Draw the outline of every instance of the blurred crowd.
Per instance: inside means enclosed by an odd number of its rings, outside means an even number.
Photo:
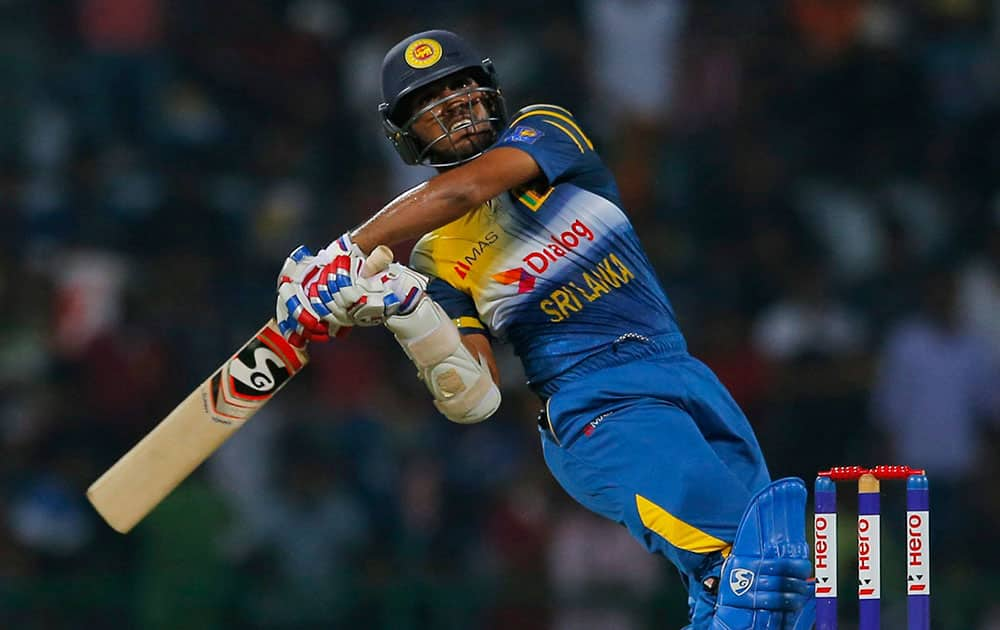
[[[481,3],[315,0],[0,0],[0,626],[7,628],[442,628],[600,630],[680,627],[686,615],[685,594],[667,561],[646,555],[623,529],[594,517],[566,498],[543,467],[535,422],[538,402],[525,390],[515,357],[499,348],[506,400],[496,418],[474,427],[452,425],[436,414],[411,365],[384,330],[358,330],[341,342],[313,347],[313,364],[127,538],[109,530],[85,502],[84,489],[254,332],[273,310],[274,278],[286,253],[301,242],[319,248],[429,173],[402,164],[380,133],[378,71],[385,50],[412,31],[440,27],[458,31],[495,60],[510,109],[536,102],[556,102],[577,114],[618,179],[622,197],[672,300],[693,352],[715,369],[750,416],[774,475],[802,477],[834,465],[896,463],[926,468],[931,482],[934,628],[998,630],[1000,498],[1000,154],[1000,2],[984,0],[599,0]],[[884,484],[884,617],[889,627],[904,627],[901,489]],[[844,487],[841,575],[851,576],[853,499]],[[845,581],[841,607],[848,628],[857,606]]]

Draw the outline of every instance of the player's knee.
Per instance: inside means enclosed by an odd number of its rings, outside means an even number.
[[[720,587],[717,617],[722,621],[731,616],[741,617],[740,610],[772,611],[776,613],[791,612],[801,609],[809,598],[810,586],[807,580],[811,572],[810,554],[805,538],[805,507],[806,493],[804,484],[799,479],[783,479],[771,484],[756,494],[749,503],[738,528],[731,553],[724,565]]]
[[[747,607],[776,611],[795,611],[802,607],[811,595],[810,583],[804,578],[784,576],[764,576],[753,598],[745,601]],[[737,603],[732,600],[726,600],[732,603]]]
[[[767,585],[767,589],[776,591],[789,589],[796,590],[803,588],[801,584],[812,574],[812,566],[809,558],[780,558],[768,560],[762,560],[758,563],[761,574],[760,581]]]
[[[730,556],[723,570],[719,599],[720,605],[730,605],[739,607],[780,611],[798,609],[810,595],[811,589],[808,579],[811,572],[811,565],[807,559],[793,559],[783,558],[766,560],[736,556]]]

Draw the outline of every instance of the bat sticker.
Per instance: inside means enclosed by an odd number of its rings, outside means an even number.
[[[236,357],[229,363],[229,373],[233,377],[235,389],[239,394],[251,396],[270,393],[288,378],[288,373],[279,357],[272,351],[258,342],[249,345]]]

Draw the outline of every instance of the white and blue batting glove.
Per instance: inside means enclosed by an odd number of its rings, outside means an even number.
[[[352,326],[375,326],[383,323],[386,317],[398,311],[401,302],[409,303],[404,292],[402,301],[394,295],[388,283],[399,275],[381,271],[368,278],[365,268],[367,257],[346,233],[315,255],[303,246],[296,249],[287,259],[279,277],[276,317],[282,333],[293,343],[303,340],[323,341],[345,334]]]
[[[428,281],[427,277],[399,263],[391,263],[384,274],[388,277],[386,285],[391,292],[384,299],[386,316],[403,315],[411,313],[425,294]]]
[[[351,324],[346,317],[338,320],[336,316],[325,309],[317,309],[309,295],[318,293],[316,285],[325,268],[340,254],[337,247],[328,247],[314,255],[306,246],[300,246],[290,253],[283,266],[278,278],[276,313],[275,317],[280,331],[293,345],[304,346],[306,341],[325,341],[336,336],[342,336],[350,330]]]
[[[326,248],[338,252],[321,269],[314,283],[309,285],[306,292],[312,308],[323,320],[343,326],[376,326],[382,324],[386,316],[385,298],[391,299],[392,293],[386,285],[390,277],[383,272],[379,272],[367,278],[364,269],[367,258],[357,245],[352,243],[346,234]]]
[[[339,255],[321,269],[317,280],[306,288],[310,308],[324,321],[344,326],[374,326],[384,323],[387,318],[399,314],[406,314],[412,311],[425,293],[427,278],[399,263],[392,263],[384,270],[368,276],[364,273],[366,258],[355,248],[350,255]]]

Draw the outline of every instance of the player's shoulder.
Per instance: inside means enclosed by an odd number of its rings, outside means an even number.
[[[528,116],[533,115],[543,116],[547,115],[556,117],[561,116],[575,119],[574,114],[568,109],[558,105],[545,103],[537,103],[525,106],[519,109],[512,118],[512,121]]]
[[[568,137],[580,147],[581,151],[587,149],[593,150],[593,144],[574,114],[569,110],[556,104],[538,103],[522,107],[511,117],[506,136],[513,141],[533,143],[539,138],[544,137],[547,133],[555,137]]]
[[[579,128],[580,124],[573,113],[569,110],[563,107],[552,104],[539,103],[525,106],[520,109],[510,118],[509,129],[514,129],[520,124],[525,124],[538,123],[546,120],[566,124],[570,124],[575,127]]]

